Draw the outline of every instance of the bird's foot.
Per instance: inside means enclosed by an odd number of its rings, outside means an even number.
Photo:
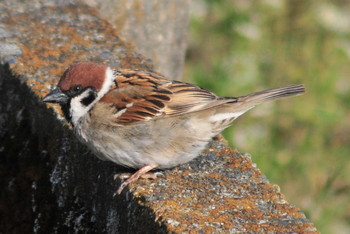
[[[134,173],[125,173],[113,175],[115,180],[118,179],[125,180],[119,187],[116,193],[116,194],[120,195],[123,190],[126,186],[133,182],[137,180],[141,177],[141,178],[150,179],[155,179],[160,175],[162,175],[162,173],[158,172],[149,172],[152,170],[157,167],[159,166],[157,165],[146,165]]]

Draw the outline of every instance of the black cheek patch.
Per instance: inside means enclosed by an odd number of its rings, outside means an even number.
[[[71,117],[70,113],[69,109],[70,111],[70,101],[66,104],[61,104],[61,108],[64,115],[67,121],[69,122],[71,121]]]
[[[81,102],[82,105],[87,106],[91,104],[96,98],[97,96],[94,91],[89,91],[89,92],[88,96],[82,99]]]

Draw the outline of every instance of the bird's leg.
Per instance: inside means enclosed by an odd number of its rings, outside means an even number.
[[[155,173],[148,173],[148,172],[157,167],[159,166],[157,165],[147,165],[143,167],[130,176],[128,176],[124,173],[121,175],[119,175],[119,178],[127,178],[119,187],[117,191],[117,194],[121,194],[122,190],[129,184],[139,179],[140,177],[145,178],[151,178],[153,179],[157,177],[157,174]]]
[[[140,176],[140,178],[145,179],[155,179],[159,176],[161,176],[164,174],[161,172],[148,172]],[[123,173],[117,174],[114,175],[114,180],[117,180],[118,178],[122,180],[126,180],[127,179],[131,176],[133,175],[133,173],[127,172]]]

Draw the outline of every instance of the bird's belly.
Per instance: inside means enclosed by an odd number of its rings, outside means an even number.
[[[87,129],[83,128],[75,131],[81,141],[88,146],[88,147],[99,159],[111,161],[117,164],[122,166],[134,168],[138,168],[142,167],[139,161],[142,156],[135,146],[131,142],[127,141],[120,136],[117,132],[113,131],[101,131],[101,129],[97,129],[91,128]]]
[[[150,164],[155,165],[159,165],[158,168],[170,168],[187,162],[198,156],[205,147],[213,135],[208,126],[201,126],[202,131],[195,129],[186,121],[173,121],[170,117],[161,123],[155,124],[146,123],[127,127],[113,127],[107,128],[100,126],[95,128],[93,125],[89,124],[89,127],[77,127],[76,132],[79,137],[99,158],[112,161],[117,164],[127,167],[136,168],[140,168]],[[184,125],[182,128],[175,125]]]

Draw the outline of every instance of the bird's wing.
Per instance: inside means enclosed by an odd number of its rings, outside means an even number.
[[[120,125],[129,125],[162,117],[181,115],[206,109],[229,102],[234,102],[236,98],[222,98],[207,90],[191,84],[177,81],[170,81],[155,73],[149,72],[144,72],[132,70],[121,69],[116,72],[115,88],[111,89],[100,101],[100,102],[109,104],[109,108],[113,108],[114,123]]]

